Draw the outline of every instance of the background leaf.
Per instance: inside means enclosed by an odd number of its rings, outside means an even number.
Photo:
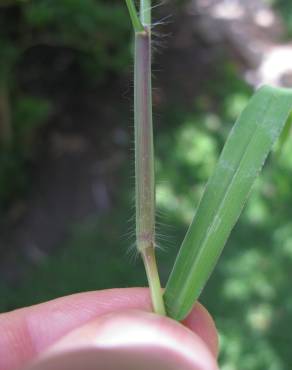
[[[265,86],[258,90],[242,113],[231,132],[223,150],[215,170],[208,183],[195,216],[190,226],[182,245],[166,287],[165,300],[169,316],[179,320],[183,319],[191,309],[202,290],[213,269],[231,231],[239,216],[256,177],[263,165],[266,158],[274,143],[279,136],[292,108],[292,90],[274,88]]]

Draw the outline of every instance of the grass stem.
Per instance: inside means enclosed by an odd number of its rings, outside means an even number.
[[[151,0],[140,0],[140,15],[141,23],[145,26],[149,27],[150,28],[152,20],[151,17]]]
[[[143,32],[135,32],[135,61],[134,84],[134,110],[135,132],[135,144],[136,206],[136,233],[137,247],[142,256],[144,263],[151,293],[154,311],[159,314],[164,315],[165,311],[161,288],[155,256],[155,182],[154,159],[153,134],[152,111],[152,92],[151,69],[151,34],[149,24],[145,24],[151,19],[150,1],[141,1],[140,18],[143,28]]]
[[[156,262],[155,251],[153,247],[149,247],[142,252],[142,256],[150,288],[152,303],[154,312],[161,315],[166,315],[166,311],[165,309],[160,281]]]

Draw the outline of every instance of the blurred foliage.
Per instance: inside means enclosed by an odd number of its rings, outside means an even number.
[[[46,49],[54,49],[56,55],[70,49],[74,60],[80,67],[88,84],[100,81],[109,73],[119,73],[130,63],[130,26],[124,4],[117,0],[31,0],[29,1],[0,1],[0,143],[0,207],[4,207],[14,198],[22,195],[29,185],[29,166],[35,149],[37,136],[41,125],[46,123],[49,114],[53,109],[52,102],[32,95],[26,92],[24,87],[19,82],[26,73],[28,61],[24,58],[30,53],[34,53],[34,60],[42,59]],[[44,77],[53,73],[53,65],[44,65],[42,71]],[[42,81],[38,81],[38,85],[42,86]]]
[[[41,45],[49,47],[71,48],[77,52],[76,57],[87,67],[91,65],[89,78],[101,78],[106,71],[119,71],[129,64],[130,55],[128,46],[130,37],[130,28],[125,7],[117,0],[31,0],[12,3],[10,7],[0,8],[0,19],[1,33],[0,37],[1,55],[0,76],[13,67],[28,49]]]
[[[23,20],[30,28],[30,36],[28,33],[26,43],[31,37],[31,44],[42,43],[53,46],[70,47],[79,52],[78,58],[85,68],[91,74],[87,77],[94,78],[101,78],[106,71],[115,71],[120,72],[124,67],[128,65],[130,55],[128,45],[130,33],[129,30],[129,24],[124,4],[119,1],[73,0],[38,0],[34,1],[29,1],[23,8]]]
[[[220,332],[221,350],[221,370],[289,370],[292,362],[291,344],[292,302],[290,286],[292,255],[292,153],[291,130],[288,126],[280,151],[271,155],[261,177],[257,182],[247,206],[227,245],[223,255],[201,298],[214,317]],[[33,156],[35,136],[52,108],[51,102],[25,94],[18,86],[14,71],[23,57],[25,48],[33,46],[35,40],[50,47],[73,48],[77,59],[89,79],[101,79],[109,70],[118,72],[128,64],[130,37],[128,19],[120,1],[58,0],[23,1],[0,12],[1,35],[0,39],[1,81],[9,93],[13,139],[9,146],[2,144],[0,160],[0,199],[8,199],[28,183],[26,164]],[[251,94],[250,88],[240,80],[234,66],[224,60],[216,77],[204,85],[192,108],[188,111],[175,101],[166,102],[155,134],[157,179],[158,227],[159,263],[162,277],[165,282],[184,234],[229,131]],[[143,267],[133,248],[128,248],[134,241],[126,236],[127,219],[131,219],[132,194],[128,189],[134,187],[130,178],[131,169],[127,162],[121,172],[119,187],[119,202],[112,211],[101,219],[91,219],[81,225],[73,225],[70,238],[52,255],[43,255],[37,266],[32,266],[22,283],[12,288],[0,282],[0,310],[4,311],[36,303],[67,294],[94,289],[147,285]],[[285,8],[289,2],[278,0],[277,5],[290,16]],[[19,263],[28,264],[24,258],[18,255]],[[128,125],[127,117],[121,118],[122,125]],[[134,225],[130,222],[130,232],[134,232]]]
[[[11,136],[4,141],[0,147],[0,205],[5,206],[16,195],[20,196],[29,184],[29,172],[27,166],[28,162],[34,157],[34,150],[36,149],[35,138],[37,129],[43,122],[47,116],[50,109],[49,103],[41,99],[23,96],[14,102],[13,107],[13,112],[11,112]]]
[[[273,5],[276,10],[278,10],[284,21],[286,25],[287,29],[287,35],[289,38],[292,34],[292,5],[291,1],[283,0],[266,0],[269,4]]]

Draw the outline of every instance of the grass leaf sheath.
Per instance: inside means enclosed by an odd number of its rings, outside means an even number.
[[[136,207],[136,239],[137,247],[142,256],[149,284],[154,311],[159,314],[164,315],[165,311],[161,287],[157,267],[155,256],[155,182],[154,159],[153,136],[152,111],[151,61],[151,1],[140,1],[140,18],[138,23],[135,7],[133,2],[127,1],[128,8],[131,15],[135,36],[134,77],[134,115],[135,137],[135,185]]]

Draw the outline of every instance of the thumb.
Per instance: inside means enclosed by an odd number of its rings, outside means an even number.
[[[134,310],[127,310],[103,315],[66,335],[31,365],[28,370],[53,370],[57,369],[68,370],[153,370],[157,369],[164,370],[218,370],[215,359],[202,339],[184,326],[168,318],[145,312]]]

